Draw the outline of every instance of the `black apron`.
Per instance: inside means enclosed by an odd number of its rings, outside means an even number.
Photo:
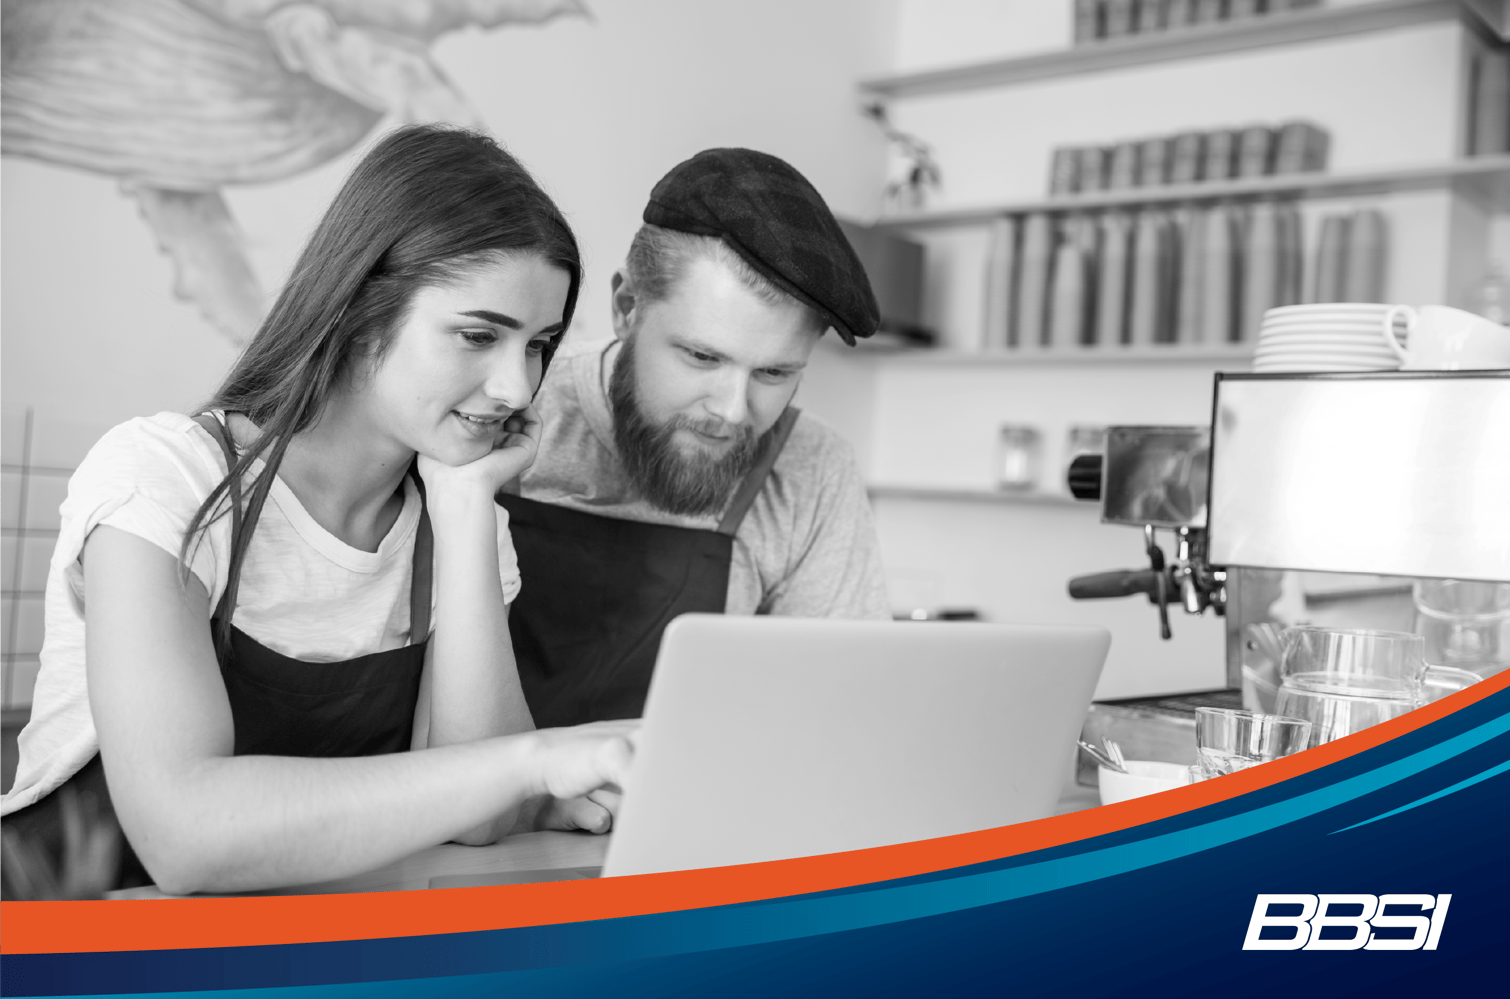
[[[429,630],[434,535],[423,504],[414,547],[410,605],[411,643],[405,647],[338,662],[308,663],[269,650],[232,625],[229,653],[216,655],[232,712],[234,727],[234,754],[310,757],[354,757],[409,750]],[[61,863],[64,840],[63,797],[72,795],[95,821],[110,823],[119,831],[98,753],[82,769],[47,797],[4,818],[4,827],[22,838],[30,852],[45,855],[55,867]],[[152,881],[122,835],[121,868],[113,888],[137,887]],[[195,419],[219,443],[229,468],[237,459],[224,427],[208,414]],[[242,532],[240,487],[231,488],[232,549]],[[223,594],[211,620],[212,633],[229,609],[229,592]],[[416,473],[422,501],[424,486]]]
[[[541,728],[575,725],[600,720],[641,716],[663,631],[672,619],[687,612],[722,613],[725,609],[734,535],[761,490],[800,413],[789,407],[778,420],[768,448],[737,490],[716,530],[660,525],[590,514],[504,492],[497,497],[510,515],[510,529],[524,585],[510,612],[510,628],[522,687],[535,724]]]

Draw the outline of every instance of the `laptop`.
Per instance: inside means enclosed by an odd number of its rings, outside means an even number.
[[[676,618],[665,631],[650,689],[634,764],[600,875],[619,876],[741,864],[870,848],[992,828],[1054,815],[1111,639],[1098,627],[859,621],[692,614]],[[516,883],[596,876],[592,868],[436,877],[431,888]]]

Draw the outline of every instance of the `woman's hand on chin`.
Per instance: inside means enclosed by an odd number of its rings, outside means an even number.
[[[535,460],[542,429],[542,421],[532,404],[513,414],[504,421],[500,435],[492,451],[474,460],[453,466],[422,453],[418,454],[417,467],[432,501],[449,495],[469,494],[490,499],[506,484],[521,475]]]

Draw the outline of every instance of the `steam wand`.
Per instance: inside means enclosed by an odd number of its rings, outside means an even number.
[[[1177,598],[1187,613],[1202,614],[1209,607],[1219,616],[1224,615],[1226,602],[1226,572],[1212,567],[1206,562],[1207,540],[1204,528],[1183,526],[1174,528],[1178,540],[1174,565],[1167,564],[1164,550],[1158,545],[1155,525],[1143,524],[1145,549],[1150,565],[1149,569],[1105,572],[1072,578],[1068,584],[1069,595],[1075,599],[1098,599],[1128,596],[1143,592],[1159,611],[1161,638],[1172,638],[1168,610],[1171,601]],[[1099,455],[1082,455],[1075,458],[1070,467],[1068,481],[1072,494],[1083,500],[1100,499],[1103,457]]]
[[[1127,596],[1143,592],[1159,610],[1161,638],[1168,639],[1172,636],[1168,615],[1170,595],[1180,589],[1178,566],[1171,568],[1166,565],[1165,554],[1156,539],[1155,528],[1151,525],[1144,525],[1145,545],[1151,568],[1146,570],[1117,570],[1072,578],[1069,583],[1069,595],[1075,599],[1097,599]]]

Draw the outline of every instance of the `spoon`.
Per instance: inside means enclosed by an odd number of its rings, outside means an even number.
[[[1083,740],[1077,740],[1080,747],[1101,765],[1118,772],[1127,773],[1126,769],[1107,757],[1105,753],[1096,747]]]
[[[1103,744],[1105,745],[1107,752],[1116,763],[1118,768],[1124,772],[1128,772],[1126,769],[1126,760],[1117,742],[1108,737],[1103,737]]]

